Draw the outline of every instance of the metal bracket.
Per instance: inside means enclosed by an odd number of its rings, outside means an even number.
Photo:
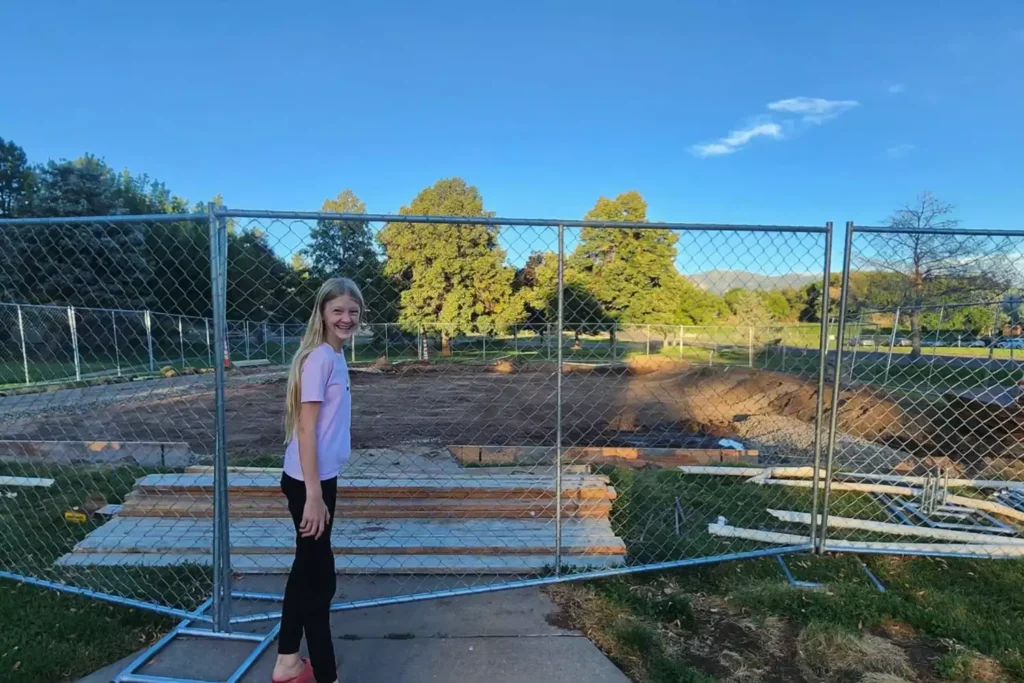
[[[280,623],[276,624],[270,631],[263,633],[255,633],[244,631],[220,632],[192,626],[197,617],[205,616],[214,601],[211,596],[194,612],[192,617],[184,619],[171,631],[142,653],[113,679],[113,683],[217,683],[202,679],[155,676],[137,673],[146,663],[154,657],[177,637],[204,638],[243,641],[255,643],[254,649],[225,682],[237,683],[248,671],[259,657],[279,635]],[[241,592],[232,592],[232,598],[280,601],[283,596],[274,594],[261,594]]]

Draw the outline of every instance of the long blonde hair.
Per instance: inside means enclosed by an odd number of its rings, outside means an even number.
[[[303,364],[311,352],[322,345],[326,338],[323,312],[328,303],[343,296],[348,296],[358,303],[360,310],[360,323],[365,309],[365,303],[359,287],[353,280],[346,278],[333,278],[324,282],[317,293],[315,304],[299,347],[291,362],[286,392],[285,429],[286,433],[285,444],[291,439],[295,432],[301,400],[301,377]]]

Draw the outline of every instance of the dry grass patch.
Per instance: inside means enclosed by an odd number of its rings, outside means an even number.
[[[865,633],[858,634],[823,622],[814,622],[805,627],[796,641],[800,667],[808,679],[828,682],[849,680],[868,674],[881,674],[913,679],[914,673],[909,657],[901,648],[885,639]]]

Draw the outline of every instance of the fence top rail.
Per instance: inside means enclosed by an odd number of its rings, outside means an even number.
[[[362,214],[298,211],[244,210],[216,208],[213,213],[218,217],[282,220],[327,220],[361,222],[421,223],[434,224],[513,226],[531,227],[570,228],[586,227],[630,229],[660,229],[690,231],[704,230],[730,232],[758,232],[827,233],[829,229],[827,225],[817,226],[702,224],[647,222],[505,218],[422,215]]]
[[[916,229],[887,226],[864,226],[852,225],[852,233],[873,234],[892,234],[915,235],[924,235],[928,236],[937,235],[993,237],[1024,237],[1024,230],[998,229]]]
[[[190,213],[188,214],[126,214],[87,216],[0,218],[0,227],[9,226],[46,224],[63,224],[72,225],[106,223],[173,222],[198,221],[209,221],[209,213]]]

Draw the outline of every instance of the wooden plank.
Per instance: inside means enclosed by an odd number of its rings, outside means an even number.
[[[336,517],[429,518],[463,517],[496,518],[555,517],[555,506],[551,503],[539,503],[534,501],[476,500],[383,500],[362,499],[354,501],[339,500],[336,509]],[[136,498],[130,497],[122,505],[121,516],[147,516],[192,517],[213,516],[213,498],[201,499]],[[242,500],[229,498],[230,515],[245,517],[285,517],[289,515],[286,501],[282,498]],[[563,515],[582,517],[607,517],[611,510],[611,502],[606,500],[579,502],[563,501]]]
[[[675,465],[689,465],[735,462],[745,462],[756,463],[760,452],[756,450],[723,449],[653,448],[603,446],[578,446],[563,449],[563,463],[576,463],[583,461],[625,460],[640,461],[657,464],[661,461],[673,461]],[[505,463],[528,464],[552,464],[555,460],[555,449],[551,447],[528,446],[449,445],[449,451],[463,464],[501,464]]]

